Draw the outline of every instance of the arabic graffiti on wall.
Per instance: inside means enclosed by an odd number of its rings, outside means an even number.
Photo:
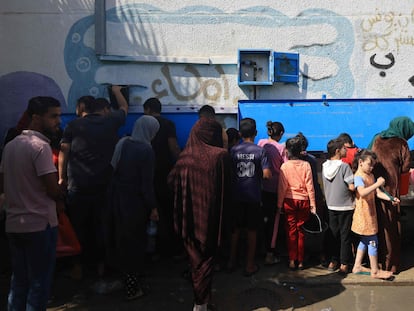
[[[414,8],[409,12],[405,13],[401,12],[393,11],[382,12],[377,10],[374,15],[361,19],[360,27],[362,35],[362,49],[369,58],[369,62],[372,67],[376,69],[380,78],[384,79],[383,82],[367,82],[368,87],[379,90],[380,94],[391,97],[400,97],[406,93],[408,97],[412,96],[412,92],[407,92],[407,87],[411,86],[414,87],[414,70],[409,69],[413,67],[407,66],[414,56]]]
[[[205,29],[202,39],[203,53],[209,54],[209,43],[219,41],[211,29],[228,29],[225,33],[234,39],[220,44],[223,54],[237,54],[237,47],[243,48],[248,44],[254,47],[300,53],[300,79],[298,84],[276,84],[272,86],[259,88],[258,94],[261,99],[271,99],[290,98],[294,99],[319,98],[322,93],[329,98],[375,97],[399,97],[408,95],[414,84],[414,72],[409,72],[414,53],[414,7],[407,11],[374,11],[371,16],[343,16],[340,9],[336,12],[319,8],[305,9],[294,15],[276,10],[269,6],[255,6],[225,11],[213,6],[185,6],[176,10],[169,10],[141,3],[135,3],[111,8],[106,11],[106,18],[110,26],[116,26],[121,29],[125,26],[138,24],[141,30],[149,25],[182,29],[193,35],[191,26]],[[107,96],[107,83],[131,84],[130,105],[141,107],[146,98],[155,97],[162,99],[163,104],[181,106],[210,104],[216,107],[236,107],[238,99],[252,99],[252,88],[237,86],[237,66],[233,64],[199,64],[108,62],[101,61],[95,53],[93,37],[94,15],[89,15],[81,18],[68,27],[61,64],[55,64],[56,72],[48,77],[34,72],[43,72],[32,67],[31,79],[55,85],[68,113],[74,111],[77,98],[84,95]],[[138,33],[131,33],[135,45],[141,42],[164,42],[161,33]],[[14,81],[28,79],[20,73],[12,76]],[[164,46],[155,52],[164,52],[168,55],[168,46]],[[51,50],[46,53],[62,53],[62,51]],[[64,96],[60,88],[68,91]],[[4,102],[16,102],[16,98]],[[148,52],[154,52],[146,45]],[[20,114],[23,106],[15,114]],[[133,27],[127,29],[133,31]]]
[[[197,81],[199,86],[192,94],[181,94],[177,88],[171,76],[169,65],[164,65],[161,69],[161,73],[167,82],[167,86],[163,85],[162,79],[155,79],[151,84],[151,88],[158,99],[170,95],[170,91],[178,101],[187,101],[195,99],[202,94],[207,99],[211,101],[217,101],[221,96],[225,100],[229,100],[229,91],[228,82],[224,72],[220,65],[216,65],[215,69],[219,74],[223,76],[221,85],[216,79],[202,79],[201,75],[195,66],[189,65],[185,65],[184,71],[192,74]]]
[[[364,33],[363,44],[363,51],[370,51],[378,49],[382,51],[386,51],[395,48],[399,52],[402,47],[407,46],[414,47],[414,8],[409,14],[398,13],[393,11],[383,12],[378,11],[375,15],[363,19],[361,23],[361,28]]]
[[[155,64],[113,63],[103,62],[97,59],[92,46],[87,46],[85,38],[93,24],[93,16],[88,16],[75,23],[71,28],[67,37],[64,51],[66,68],[72,82],[68,98],[69,105],[74,105],[76,98],[86,94],[103,96],[107,87],[101,83],[108,83],[116,77],[128,80],[126,84],[132,84],[133,105],[141,105],[146,98],[155,96],[164,99],[163,103],[174,105],[196,105],[211,104],[215,106],[236,106],[237,99],[248,99],[251,93],[250,88],[240,88],[237,84],[237,72],[236,65],[223,65],[169,64],[165,65]],[[332,34],[328,41],[321,42],[318,36],[309,41],[309,36],[302,36],[300,31],[292,33],[292,37],[283,40],[292,44],[286,48],[301,55],[301,81],[293,88],[297,90],[289,95],[294,98],[308,98],[320,93],[328,93],[332,97],[344,98],[351,97],[354,91],[354,80],[349,64],[354,46],[352,26],[348,19],[331,11],[320,9],[311,9],[303,11],[294,18],[289,17],[269,7],[260,8],[260,13],[267,22],[257,18],[258,7],[247,8],[236,12],[224,12],[214,7],[203,6],[198,7],[195,22],[208,28],[211,19],[216,24],[224,24],[228,27],[250,27],[260,30],[272,29],[274,33],[284,33],[283,29],[322,27],[329,29]],[[194,7],[183,8],[174,12],[166,12],[158,8],[141,4],[135,4],[109,9],[106,14],[107,20],[111,25],[121,23],[130,24],[138,20],[143,23],[152,17],[150,22],[157,23],[165,22],[180,27],[186,27],[186,19],[181,18],[182,14],[189,14],[194,11]],[[292,86],[279,85],[265,89],[271,99],[286,96],[286,91],[292,90]],[[136,68],[135,74],[126,76],[127,68]],[[268,42],[269,48],[277,50],[274,42]],[[209,12],[215,16],[213,20],[209,14],[200,14],[200,12]],[[246,43],[238,39],[241,47]],[[146,72],[137,76],[136,72]],[[159,16],[153,14],[159,11]],[[253,39],[258,36],[253,33]],[[131,81],[132,76],[137,80]],[[241,11],[244,15],[240,18]],[[164,20],[166,15],[169,20]]]

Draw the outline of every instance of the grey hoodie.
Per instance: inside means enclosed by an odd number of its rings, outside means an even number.
[[[323,175],[326,179],[331,180],[335,177],[340,168],[340,167],[343,162],[340,160],[328,160],[324,162],[322,166],[323,167],[322,171]]]
[[[352,193],[349,189],[348,185],[353,183],[353,174],[351,169],[348,164],[343,162],[340,160],[328,160],[323,163],[322,168],[322,178],[324,189],[326,202],[328,207],[328,209],[341,211],[350,210],[354,209],[354,201]]]

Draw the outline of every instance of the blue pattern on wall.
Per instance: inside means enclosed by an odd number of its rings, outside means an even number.
[[[349,62],[354,46],[353,28],[348,19],[331,11],[323,9],[311,9],[305,10],[295,17],[291,18],[272,8],[263,6],[256,6],[229,13],[210,6],[190,6],[174,11],[164,11],[154,6],[145,4],[130,4],[112,8],[106,11],[107,22],[116,23],[159,23],[192,24],[196,23],[205,25],[212,24],[226,24],[231,23],[272,28],[295,26],[299,27],[323,24],[328,24],[336,29],[337,36],[334,42],[325,45],[317,44],[310,46],[293,46],[291,51],[306,55],[330,58],[338,67],[338,73],[326,79],[318,80],[311,80],[302,75],[303,88],[311,92],[327,92],[334,98],[348,98],[352,96],[354,89],[354,79],[350,70]],[[118,63],[104,64],[96,56],[94,50],[84,44],[84,37],[89,28],[94,25],[94,16],[92,15],[81,19],[72,26],[66,39],[64,54],[66,70],[73,82],[68,95],[69,110],[74,110],[76,99],[83,95],[106,96],[106,87],[95,82],[95,75],[100,66],[116,65]],[[273,45],[269,41],[269,48],[277,50]],[[259,13],[261,18],[256,18]],[[192,13],[191,18],[187,17]]]

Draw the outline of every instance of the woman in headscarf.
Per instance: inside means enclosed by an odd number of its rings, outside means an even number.
[[[223,209],[229,190],[231,176],[230,162],[227,150],[223,149],[222,132],[222,127],[217,121],[206,118],[200,118],[192,128],[186,147],[181,153],[173,169],[169,175],[169,184],[174,193],[174,217],[175,229],[182,238],[190,260],[193,287],[194,291],[194,311],[207,310],[207,305],[210,300],[214,257],[220,241],[223,215]]]
[[[143,269],[146,244],[146,229],[149,219],[158,221],[158,214],[153,185],[154,163],[154,153],[151,146],[151,141],[159,129],[159,122],[153,116],[142,116],[135,122],[132,135],[121,139],[116,146],[111,163],[114,170],[109,190],[109,204],[107,242],[108,261],[125,274],[125,287],[127,300],[135,299],[144,295],[139,279],[139,275]]]
[[[373,171],[376,178],[381,176],[386,180],[385,189],[391,196],[400,197],[400,182],[401,174],[409,172],[410,166],[410,152],[407,141],[414,135],[414,123],[409,117],[397,117],[390,121],[389,128],[381,132],[374,137],[370,145],[377,156],[377,161]],[[380,200],[377,203],[377,213],[379,229],[378,235],[379,241],[379,249],[378,260],[383,270],[391,271],[395,274],[399,272],[400,265],[401,239],[400,206],[391,204],[391,202]]]

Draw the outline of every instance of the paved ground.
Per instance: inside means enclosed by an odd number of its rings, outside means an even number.
[[[327,271],[314,260],[309,262],[309,266],[304,271],[288,271],[286,257],[282,263],[272,266],[264,266],[259,257],[260,271],[252,277],[243,277],[241,268],[231,274],[224,272],[216,272],[213,284],[213,301],[221,311],[248,311],[263,308],[259,310],[305,310],[309,311],[368,310],[388,310],[394,306],[396,310],[411,310],[414,303],[413,291],[414,287],[414,208],[406,209],[403,219],[403,260],[401,273],[391,282],[373,279],[369,276],[349,274],[343,277],[337,273]],[[59,262],[53,289],[54,299],[48,311],[67,310],[105,310],[181,311],[192,310],[192,290],[190,282],[181,275],[186,269],[186,261],[176,262],[170,259],[165,259],[148,265],[145,280],[150,289],[146,296],[131,302],[124,301],[123,291],[117,290],[105,295],[96,293],[93,287],[96,280],[90,277],[78,283],[67,277],[67,269],[63,262]],[[5,310],[8,276],[3,273],[0,277],[0,310]],[[114,274],[108,281],[117,280]]]
[[[286,261],[272,267],[261,264],[261,269],[256,275],[247,278],[242,275],[242,268],[230,274],[222,271],[215,274],[213,293],[213,301],[217,306],[219,310],[234,311],[249,311],[266,307],[270,310],[320,310],[327,308],[334,310],[356,310],[352,308],[341,308],[351,303],[347,300],[352,299],[352,304],[358,303],[362,306],[368,304],[373,299],[379,303],[382,296],[401,286],[413,288],[414,282],[414,254],[412,244],[409,252],[405,251],[403,270],[392,282],[375,280],[368,276],[350,274],[344,277],[334,272],[330,272],[316,263],[303,271],[288,271]],[[132,302],[123,301],[123,291],[116,291],[107,295],[100,295],[91,290],[92,280],[79,284],[60,275],[55,282],[55,297],[54,306],[48,310],[138,310],[159,311],[164,310],[179,311],[192,310],[192,290],[190,282],[181,276],[186,267],[185,262],[177,263],[171,260],[164,260],[150,266],[147,272],[146,281],[150,287],[150,291],[147,296]],[[406,297],[399,296],[399,300],[404,299],[404,307],[397,310],[411,310]],[[319,304],[321,309],[308,308]],[[375,296],[375,293],[382,290],[382,294]],[[378,307],[371,310],[387,310]],[[400,288],[396,293],[402,293]],[[386,287],[388,290],[380,289]],[[337,299],[330,302],[333,298]]]
[[[356,304],[360,306],[369,305],[370,301],[374,300],[376,304],[381,304],[382,296],[394,291],[398,298],[397,302],[403,302],[405,307],[395,310],[411,310],[409,300],[414,298],[414,294],[403,297],[401,293],[414,288],[414,244],[409,244],[404,252],[403,271],[391,282],[375,280],[368,276],[350,274],[345,277],[334,272],[330,272],[315,263],[303,271],[289,271],[285,262],[272,266],[265,266],[259,261],[261,268],[257,274],[247,278],[242,275],[242,268],[230,274],[222,271],[215,274],[213,290],[213,302],[217,305],[218,310],[235,311],[249,311],[265,307],[269,310],[357,310],[348,303]],[[105,295],[99,294],[92,288],[96,280],[91,277],[78,283],[65,276],[67,270],[59,266],[53,288],[54,299],[48,311],[69,310],[88,310],[92,311],[107,310],[181,311],[192,310],[192,290],[190,282],[182,276],[182,272],[186,270],[186,261],[176,262],[170,259],[150,264],[146,272],[145,280],[151,289],[146,296],[137,300],[129,302],[124,300],[123,292],[119,290]],[[7,280],[4,276],[1,280],[1,300],[0,310],[5,310],[5,296]],[[388,310],[378,307],[370,310]],[[113,281],[117,278],[113,276],[108,280]],[[362,307],[360,310],[369,310]]]

